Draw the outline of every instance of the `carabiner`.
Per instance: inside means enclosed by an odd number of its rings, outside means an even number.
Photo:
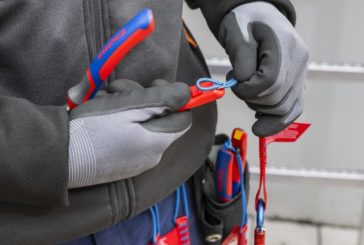
[[[256,220],[256,228],[260,231],[262,231],[264,228],[264,210],[264,200],[259,198],[257,208],[256,213],[257,211]]]

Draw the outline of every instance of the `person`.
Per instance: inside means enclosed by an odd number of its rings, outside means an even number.
[[[217,119],[216,104],[212,103],[186,112],[176,111],[190,99],[189,88],[196,80],[209,74],[201,53],[181,20],[182,0],[156,1],[103,0],[81,1],[14,0],[0,2],[0,118],[0,240],[2,244],[59,244],[67,242],[78,244],[144,244],[151,241],[150,218],[147,209],[158,202],[169,215],[174,198],[173,192],[203,165],[213,143]],[[239,81],[232,91],[258,114],[252,129],[257,136],[272,135],[285,128],[299,116],[303,109],[303,84],[308,58],[307,48],[294,28],[296,17],[294,8],[288,0],[188,0],[189,7],[201,9],[213,34],[225,49],[234,67],[227,77],[233,77]],[[119,27],[146,6],[153,10],[156,28],[154,33],[130,52],[120,63],[105,86],[104,92],[68,113],[65,104],[67,91],[81,80],[90,62],[104,43]],[[195,234],[191,234],[193,245],[204,241]],[[192,213],[190,220],[192,227],[199,229]],[[165,224],[161,218],[161,229],[167,229]],[[190,198],[193,189],[187,187]],[[114,235],[123,230],[123,236]]]

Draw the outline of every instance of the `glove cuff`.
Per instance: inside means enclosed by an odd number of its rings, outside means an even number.
[[[69,155],[69,182],[68,187],[73,188],[91,185],[94,181],[96,176],[96,157],[93,145],[89,135],[83,123],[83,119],[79,119],[70,121],[70,132]]]

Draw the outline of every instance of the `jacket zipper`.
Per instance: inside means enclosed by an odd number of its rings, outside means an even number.
[[[102,8],[102,0],[95,0],[93,1],[92,2],[93,12],[95,32],[94,31],[95,44],[97,52],[99,51],[105,42],[105,37],[103,25]],[[98,54],[96,53],[93,55],[95,56]]]
[[[103,15],[103,0],[94,0],[92,1],[88,0],[84,0],[83,3],[84,7],[85,29],[85,33],[88,45],[90,62],[95,57],[102,46],[105,42],[105,37]]]
[[[107,16],[108,16],[107,9],[107,0],[83,0],[84,11],[85,25],[85,31],[86,39],[88,47],[89,55],[90,63],[100,50],[110,36],[110,30],[108,21]],[[113,224],[120,219],[126,217],[120,217],[126,214],[122,214],[119,206],[120,204],[118,190],[115,183],[108,184],[111,213],[111,219],[110,223]],[[112,80],[113,78],[113,73],[109,79]],[[124,187],[127,183],[123,183]],[[104,86],[107,86],[107,81]]]

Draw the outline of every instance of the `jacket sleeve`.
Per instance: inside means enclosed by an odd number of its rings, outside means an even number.
[[[33,205],[47,205],[64,206],[68,204],[67,194],[68,174],[68,114],[65,106],[38,106],[33,104],[26,100],[18,98],[5,96],[0,96],[0,203],[7,203]]]
[[[222,20],[224,16],[236,7],[242,4],[253,2],[257,1],[257,0],[185,0],[191,8],[200,8],[211,30],[216,37],[218,36],[219,27]],[[289,20],[295,26],[296,19],[296,15],[295,10],[292,4],[289,0],[259,0],[259,1],[263,1],[271,3],[277,7]]]

